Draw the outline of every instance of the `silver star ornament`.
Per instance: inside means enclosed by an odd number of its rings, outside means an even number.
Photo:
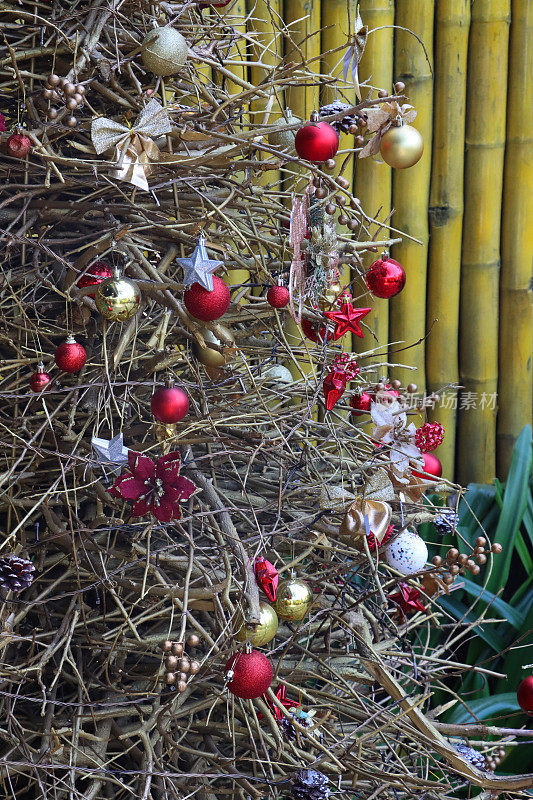
[[[123,464],[127,463],[129,450],[123,444],[123,434],[121,433],[109,440],[96,437],[92,437],[91,444],[96,456],[96,460],[105,467],[115,474],[119,474]]]
[[[223,265],[223,262],[209,259],[205,244],[205,239],[201,237],[191,257],[176,259],[179,266],[183,267],[184,271],[184,277],[183,282],[185,286],[189,286],[194,283],[198,283],[203,287],[209,291],[213,291],[213,279],[212,274],[218,267]]]

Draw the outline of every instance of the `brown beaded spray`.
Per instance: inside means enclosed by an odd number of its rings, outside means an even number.
[[[78,124],[73,112],[83,105],[86,90],[83,84],[74,84],[66,79],[55,74],[51,74],[47,77],[45,85],[40,94],[40,97],[49,104],[46,113],[49,120],[56,120],[59,114],[59,110],[55,104],[62,104],[68,113],[65,122],[68,127],[74,127]]]

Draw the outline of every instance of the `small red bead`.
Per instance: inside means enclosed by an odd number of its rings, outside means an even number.
[[[81,344],[77,343],[73,337],[70,337],[57,348],[54,356],[56,364],[62,371],[69,373],[74,373],[79,371],[85,364],[87,360],[87,355],[85,349]]]
[[[428,422],[419,427],[416,431],[415,436],[415,444],[421,453],[427,453],[437,448],[443,442],[444,436],[444,428],[439,422],[430,423]]]
[[[32,144],[30,139],[23,134],[15,133],[8,138],[6,144],[6,150],[7,154],[15,158],[24,158],[32,151]]]
[[[213,274],[213,291],[209,291],[199,284],[195,283],[188,289],[184,292],[184,304],[191,315],[198,319],[206,321],[214,321],[223,315],[228,309],[230,302],[230,293],[228,288],[222,279]]]
[[[271,307],[278,309],[286,307],[290,300],[289,290],[284,286],[276,285],[269,288],[267,294],[267,301]]]
[[[151,409],[156,419],[165,424],[172,424],[177,422],[184,418],[188,412],[189,408],[189,400],[186,393],[181,389],[177,387],[161,387],[156,390],[151,399]]]

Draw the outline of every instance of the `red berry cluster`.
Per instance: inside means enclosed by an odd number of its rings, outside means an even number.
[[[423,454],[434,450],[443,442],[444,436],[444,427],[438,422],[424,424],[416,430],[414,442],[416,446]]]

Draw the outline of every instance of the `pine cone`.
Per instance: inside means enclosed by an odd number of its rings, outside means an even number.
[[[17,592],[29,587],[33,580],[35,568],[33,564],[29,561],[15,556],[8,556],[0,559],[0,588]]]
[[[313,769],[301,769],[293,776],[291,788],[291,793],[293,800],[327,800],[330,794],[329,783],[329,779],[322,773]]]
[[[336,100],[331,103],[321,107],[319,113],[321,117],[337,114],[350,108],[350,105],[337,100]],[[345,116],[329,124],[331,124],[339,134],[342,132],[347,133],[350,125],[357,124],[357,118],[355,114],[346,114]]]
[[[458,515],[455,510],[447,507],[443,507],[439,515],[434,518],[433,523],[439,535],[443,536],[455,530],[458,520]]]
[[[455,745],[456,750],[464,759],[470,763],[475,767],[481,770],[485,770],[485,759],[483,755],[476,750],[466,745]]]

